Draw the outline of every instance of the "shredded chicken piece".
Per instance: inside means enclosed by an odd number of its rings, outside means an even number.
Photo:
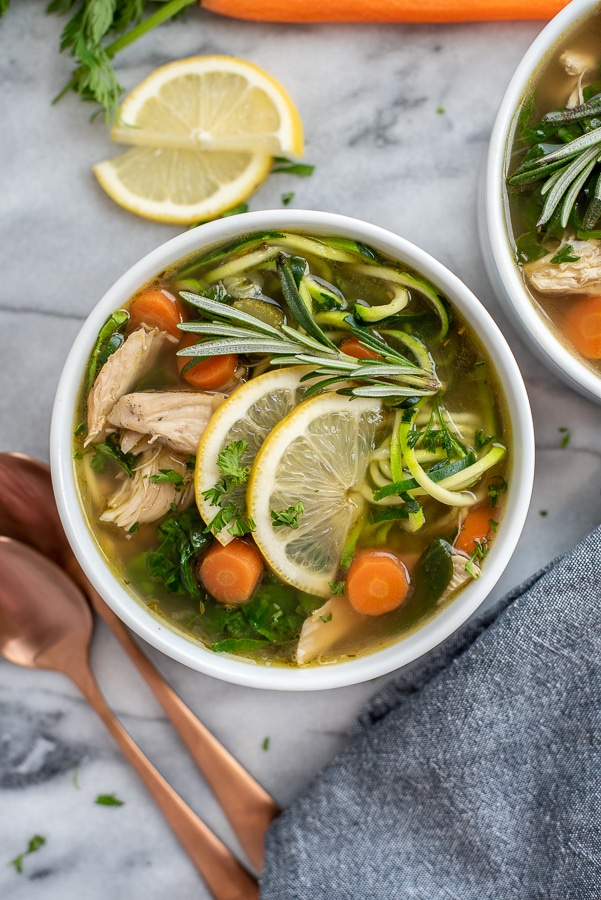
[[[111,355],[100,371],[88,396],[88,434],[84,442],[86,446],[105,434],[107,416],[119,398],[130,391],[141,377],[152,365],[165,340],[174,341],[166,332],[142,326],[129,335],[120,348]]]
[[[574,256],[580,257],[575,261],[556,264],[551,262],[557,251],[552,252],[540,259],[524,265],[523,270],[526,277],[533,287],[542,293],[576,293],[580,294],[597,293],[601,290],[601,240],[568,240],[564,243],[570,244]]]
[[[138,432],[124,429],[120,431],[119,438],[120,449],[124,454],[131,453],[138,455],[147,450],[153,449],[146,435],[141,434]]]
[[[337,644],[361,628],[362,616],[355,611],[345,596],[333,596],[307,618],[303,624],[297,647],[297,665],[305,665],[319,658],[324,654],[328,652]]]
[[[201,437],[214,411],[225,399],[225,394],[187,391],[147,391],[126,394],[120,398],[107,416],[107,422],[113,426],[143,435],[147,435],[151,444],[157,441],[167,445],[177,452],[188,454],[195,454]],[[123,438],[121,444],[123,450]]]
[[[480,576],[481,571],[479,567],[476,563],[472,562],[471,568],[472,574],[466,570],[466,565],[470,558],[467,554],[463,554],[459,552],[452,553],[453,570],[453,574],[450,581],[445,590],[437,602],[437,606],[443,605],[448,599],[455,592],[467,582]]]
[[[192,471],[187,467],[186,462],[163,447],[147,450],[140,455],[138,464],[134,470],[134,477],[130,478],[123,474],[120,487],[108,500],[106,509],[100,517],[101,521],[113,523],[128,532],[135,523],[141,524],[156,521],[169,512],[173,503],[179,509],[184,509],[191,504],[194,492]],[[182,478],[182,484],[177,484],[167,481],[156,483],[151,480],[153,476],[159,474],[162,470],[173,471]]]
[[[576,106],[581,105],[584,101],[582,90],[582,84],[583,78],[587,71],[596,67],[597,63],[595,59],[591,56],[570,50],[566,50],[560,56],[559,61],[569,76],[577,76],[578,79],[566,104],[566,108],[572,108]]]

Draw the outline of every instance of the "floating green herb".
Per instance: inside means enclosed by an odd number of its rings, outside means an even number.
[[[118,438],[115,434],[110,434],[104,442],[92,445],[95,451],[90,460],[90,464],[93,470],[102,474],[105,470],[106,464],[109,460],[115,463],[125,472],[128,477],[133,478],[134,474],[134,469],[137,464],[137,458],[135,454],[131,453],[125,453],[120,449]]]

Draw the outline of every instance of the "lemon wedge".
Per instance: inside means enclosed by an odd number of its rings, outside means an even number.
[[[325,393],[303,402],[284,418],[269,434],[256,455],[247,488],[247,509],[256,526],[253,537],[271,569],[284,581],[316,596],[330,597],[330,581],[335,579],[347,533],[363,511],[364,502],[360,494],[377,428],[382,420],[381,404],[371,399],[353,399],[334,393]],[[294,507],[300,500],[304,510],[298,519],[298,527],[274,526],[271,514]]]
[[[251,63],[228,56],[205,56],[179,60],[156,69],[130,93],[121,106],[119,123],[112,129],[111,136],[116,142],[137,145],[112,159],[97,164],[93,170],[102,187],[119,205],[141,216],[163,222],[186,224],[214,217],[246,200],[268,175],[274,155],[302,156],[304,143],[301,119],[293,102],[283,87],[268,73]]]
[[[218,465],[218,454],[233,441],[246,441],[247,447],[240,460],[241,466],[251,466],[260,447],[271,430],[300,402],[304,388],[300,379],[311,370],[311,366],[294,366],[267,372],[250,380],[236,389],[218,408],[211,418],[201,438],[196,456],[195,477],[195,493],[198,510],[208,525],[219,511],[219,507],[212,504],[202,495],[221,481],[223,477]],[[236,485],[224,500],[233,502],[242,511],[246,511],[246,485]],[[215,536],[224,546],[234,538],[225,527]]]

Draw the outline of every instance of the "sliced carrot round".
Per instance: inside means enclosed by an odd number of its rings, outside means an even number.
[[[407,596],[409,589],[409,577],[406,567],[395,555],[387,551],[373,550],[365,550],[359,552],[354,558],[347,575],[345,591],[348,600],[358,613],[374,616],[389,612],[400,606]]]
[[[134,299],[130,307],[130,327],[137,328],[143,324],[151,328],[157,328],[179,338],[182,334],[177,325],[185,320],[183,306],[177,298],[164,289],[155,288],[147,290]]]
[[[564,322],[564,329],[567,340],[584,356],[591,359],[601,359],[601,296],[591,296],[570,305],[565,315]]]
[[[470,555],[476,550],[476,544],[481,544],[487,541],[493,530],[494,524],[494,513],[490,503],[487,502],[471,509],[465,519],[461,527],[459,534],[454,543],[455,548]],[[493,523],[491,526],[491,519]]]
[[[340,350],[350,356],[360,359],[381,359],[382,357],[377,353],[366,347],[361,344],[358,338],[353,337],[345,340],[340,345]]]
[[[217,600],[228,605],[242,604],[249,599],[258,585],[263,572],[263,564],[261,556],[255,546],[239,538],[235,539],[225,546],[215,542],[203,557],[199,567],[199,577],[207,592]]]
[[[210,391],[223,389],[234,379],[236,370],[238,366],[238,358],[236,354],[226,354],[199,360],[191,366],[192,357],[176,357],[178,369],[183,379],[189,384],[197,389]],[[182,338],[178,350],[198,343],[198,335],[189,332]]]

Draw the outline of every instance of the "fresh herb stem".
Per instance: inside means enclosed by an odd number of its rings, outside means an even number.
[[[112,59],[119,52],[164,22],[174,17],[185,8],[197,2],[197,0],[169,0],[146,19],[111,43],[105,50],[108,56]]]

